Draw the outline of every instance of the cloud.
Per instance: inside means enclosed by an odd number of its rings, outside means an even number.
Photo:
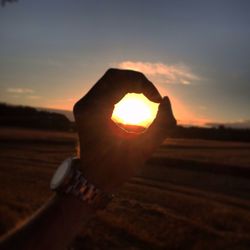
[[[10,93],[21,94],[30,94],[34,93],[34,90],[26,88],[8,88],[6,91]]]
[[[29,99],[34,99],[32,100],[36,99],[40,99],[41,97],[37,95],[30,95],[26,97]]]
[[[148,76],[153,78],[157,81],[161,83],[174,84],[181,84],[186,85],[191,84],[191,83],[200,79],[200,77],[196,75],[192,72],[190,68],[182,64],[176,65],[169,65],[158,62],[158,63],[147,62],[137,61],[125,61],[118,63],[118,67],[122,69],[130,69],[142,72]]]
[[[32,89],[26,88],[8,88],[7,87],[6,92],[10,93],[12,98],[24,98],[22,97],[32,100],[40,99],[42,97],[34,94],[36,92]]]

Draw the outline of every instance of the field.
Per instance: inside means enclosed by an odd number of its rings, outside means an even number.
[[[145,166],[140,174],[124,185],[106,211],[102,212],[84,228],[77,238],[74,244],[74,249],[181,249],[250,249],[250,144],[227,142],[177,139],[167,139]],[[26,218],[51,196],[48,186],[52,174],[62,160],[75,153],[76,147],[76,135],[72,133],[50,132],[1,128],[0,135],[0,235],[4,233]]]

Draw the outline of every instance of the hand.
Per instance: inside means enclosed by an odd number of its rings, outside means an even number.
[[[104,75],[90,90],[86,95],[75,104],[74,109],[74,114],[79,135],[81,167],[87,179],[98,187],[108,192],[113,192],[132,176],[137,170],[150,157],[152,153],[163,141],[166,137],[168,132],[176,127],[176,121],[173,115],[170,102],[167,97],[162,98],[157,90],[154,86],[142,73],[134,71],[128,70],[109,69]],[[160,103],[157,115],[155,119],[148,129],[142,134],[129,133],[117,126],[111,119],[114,106],[126,93],[143,93],[149,100]]]

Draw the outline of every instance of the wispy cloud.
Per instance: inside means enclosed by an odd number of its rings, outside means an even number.
[[[34,90],[26,88],[7,88],[7,89],[6,91],[10,93],[19,94],[30,94],[34,93]]]
[[[134,70],[139,71],[150,77],[152,77],[159,82],[163,83],[172,84],[182,84],[186,85],[191,84],[191,83],[200,79],[200,77],[193,73],[190,68],[183,64],[173,65],[169,65],[158,62],[156,63],[149,62],[135,61],[124,61],[117,64],[118,67],[124,69],[130,69]]]
[[[25,88],[8,88],[7,87],[6,92],[8,92],[12,98],[19,98],[23,99],[24,98],[32,100],[36,100],[41,98],[41,96],[35,94],[35,91],[33,89]]]
[[[40,99],[41,97],[37,95],[30,95],[26,97],[29,99],[34,99],[32,100],[36,99]]]

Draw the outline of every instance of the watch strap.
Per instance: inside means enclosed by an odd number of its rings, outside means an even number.
[[[75,169],[75,173],[72,181],[71,184],[66,187],[64,191],[65,194],[71,194],[75,196],[92,207],[96,209],[104,209],[111,200],[113,199],[113,195],[108,194],[104,192],[97,188],[86,179],[78,169]]]

